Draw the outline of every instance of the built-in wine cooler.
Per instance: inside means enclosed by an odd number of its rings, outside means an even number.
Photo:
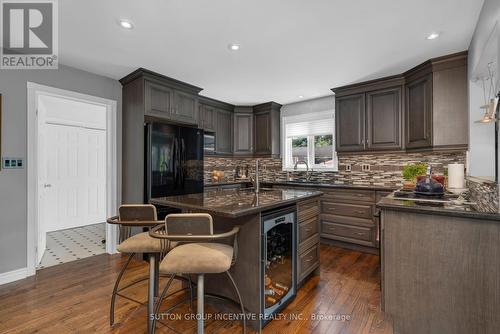
[[[267,213],[262,216],[262,278],[263,294],[262,292],[263,320],[264,323],[271,319],[273,314],[278,312],[295,296],[297,288],[297,233],[296,214],[295,207],[291,207]]]

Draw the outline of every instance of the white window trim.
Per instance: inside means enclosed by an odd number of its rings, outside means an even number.
[[[334,129],[332,134],[333,138],[333,153],[334,167],[322,167],[318,165],[309,165],[309,171],[334,172],[338,171],[338,156],[335,147],[335,119],[334,110],[329,111],[317,112],[291,116],[281,116],[281,131],[282,153],[282,170],[287,172],[300,171],[307,171],[307,168],[303,167],[297,167],[297,169],[289,166],[288,156],[287,152],[291,151],[291,142],[286,134],[286,127],[287,119],[292,119],[295,121],[308,120],[312,118],[327,118],[332,117],[332,121],[334,122]],[[308,156],[309,158],[314,156],[314,143],[312,137],[314,136],[308,136]],[[328,135],[330,133],[324,133],[324,135]],[[318,133],[314,135],[322,135]]]

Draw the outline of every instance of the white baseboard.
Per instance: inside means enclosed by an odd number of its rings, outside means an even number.
[[[27,268],[23,268],[19,269],[3,273],[0,273],[0,285],[5,284],[19,280],[27,277],[28,272]]]

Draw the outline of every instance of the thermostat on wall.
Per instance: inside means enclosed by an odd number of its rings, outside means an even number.
[[[23,169],[24,167],[24,162],[22,158],[3,158],[2,161],[2,168],[7,169]]]

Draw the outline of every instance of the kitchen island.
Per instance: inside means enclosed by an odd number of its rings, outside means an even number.
[[[473,204],[418,202],[411,200],[398,200],[391,195],[380,200],[377,205],[381,212],[382,309],[393,318],[395,332],[404,333],[453,333],[457,334],[482,333],[497,333],[500,326],[500,214]]]
[[[263,189],[257,194],[251,189],[227,189],[207,191],[200,193],[160,198],[155,198],[150,201],[153,205],[180,209],[184,212],[206,212],[212,215],[214,222],[214,233],[230,231],[235,225],[239,226],[237,259],[235,264],[230,270],[239,288],[248,316],[249,324],[258,331],[279,311],[294,299],[297,290],[311,275],[319,274],[319,235],[320,231],[319,218],[319,197],[323,194],[319,191],[282,189]],[[206,293],[223,296],[237,302],[237,297],[225,275],[211,275],[206,275]]]

